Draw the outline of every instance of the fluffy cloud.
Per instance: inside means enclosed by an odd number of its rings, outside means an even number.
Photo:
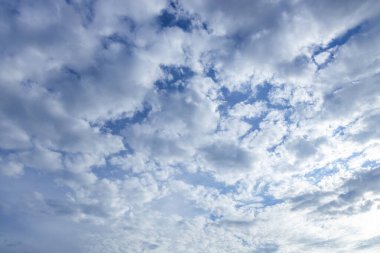
[[[372,1],[245,1],[104,1],[70,0],[64,1],[1,1],[0,6],[0,41],[2,45],[0,67],[0,222],[0,252],[11,252],[158,252],[375,252],[379,251],[380,178],[379,174],[380,124],[379,54],[379,3]]]

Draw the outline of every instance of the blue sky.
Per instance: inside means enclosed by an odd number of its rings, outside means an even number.
[[[89,0],[45,1],[0,1],[0,252],[9,253],[31,252],[77,252],[81,253],[152,252],[206,253],[233,252],[251,253],[282,252],[380,252],[380,247],[380,86],[380,27],[380,1],[277,1],[221,0],[166,1],[95,1]]]

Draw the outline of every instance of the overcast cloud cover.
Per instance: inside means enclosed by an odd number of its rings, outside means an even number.
[[[0,0],[0,253],[65,253],[168,252],[221,253],[380,252],[380,1],[366,0],[283,0],[193,0],[189,1],[133,0]]]

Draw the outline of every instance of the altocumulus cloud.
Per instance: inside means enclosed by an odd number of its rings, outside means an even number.
[[[96,252],[211,252],[380,252],[380,246],[380,50],[380,1],[297,1],[199,0],[117,1],[68,0],[50,1],[2,0],[0,6],[0,250],[5,253]]]

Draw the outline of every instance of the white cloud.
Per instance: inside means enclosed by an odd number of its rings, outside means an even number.
[[[379,71],[379,4],[372,1],[266,1],[116,1],[3,1],[0,5],[0,154],[0,216],[4,217],[0,230],[0,251],[9,252],[51,252],[56,245],[63,252],[376,252],[379,246],[378,217],[380,208],[379,169],[379,110],[380,106]]]

